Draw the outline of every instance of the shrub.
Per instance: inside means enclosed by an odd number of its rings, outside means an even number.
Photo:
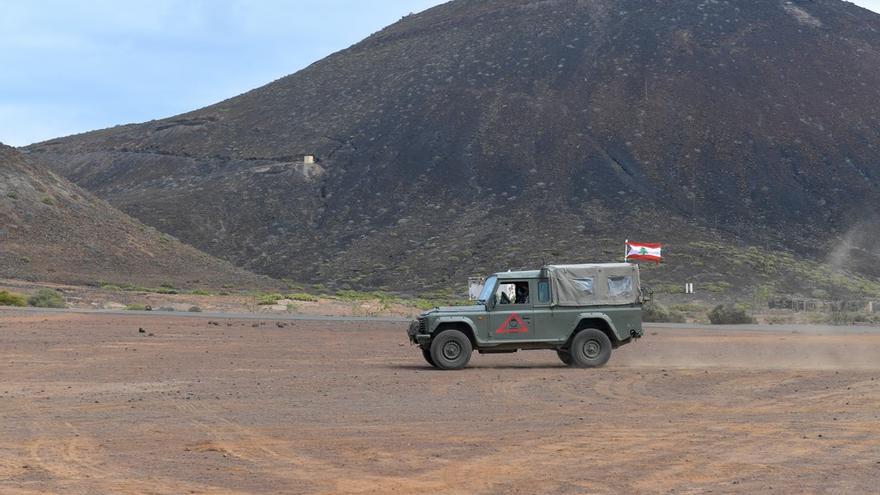
[[[41,199],[42,204],[49,205],[49,206],[54,205],[54,202],[52,198],[48,197],[45,197]]]
[[[654,302],[646,303],[642,308],[642,319],[644,322],[665,323],[685,323],[686,319],[682,313],[668,309]]]
[[[144,287],[138,286],[128,283],[117,284],[113,283],[106,282],[102,282],[98,285],[100,285],[101,289],[113,291],[119,291],[142,292],[152,292],[152,290]]]
[[[27,302],[30,306],[44,308],[66,308],[67,306],[63,296],[58,291],[50,289],[40,289],[37,293],[28,298]]]
[[[271,293],[267,294],[257,294],[256,297],[258,305],[273,305],[277,304],[278,300],[283,299],[283,296],[280,294]]]
[[[0,306],[6,306],[23,307],[27,305],[27,302],[24,296],[6,291],[0,291]]]
[[[159,294],[179,294],[179,290],[169,283],[164,283],[157,289],[154,291]]]
[[[421,298],[418,298],[413,301],[414,306],[418,309],[427,311],[435,308],[436,307],[440,306],[440,302],[438,301]]]
[[[295,293],[286,295],[286,299],[297,301],[310,302],[318,302],[318,298],[312,295],[304,293]]]
[[[147,306],[143,304],[127,304],[125,308],[126,311],[145,311],[147,310]]]
[[[376,298],[373,294],[366,292],[362,292],[348,289],[344,289],[336,292],[336,296],[341,300],[351,302],[361,302],[371,300]]]
[[[705,289],[711,292],[716,293],[721,293],[725,292],[731,288],[731,284],[726,282],[714,282],[705,284]]]
[[[755,323],[755,320],[742,309],[729,305],[718,305],[709,312],[708,316],[711,323],[716,325],[729,324],[746,324]]]
[[[188,309],[188,312],[197,313],[202,312],[202,310],[200,307],[196,306],[193,306]]]

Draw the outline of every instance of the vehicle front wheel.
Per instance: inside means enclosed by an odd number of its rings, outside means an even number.
[[[572,365],[572,359],[571,355],[568,351],[564,350],[556,350],[557,354],[559,358],[564,364],[568,365]]]
[[[431,355],[430,349],[426,349],[422,348],[421,351],[424,358],[427,363],[434,367],[436,367],[436,365]]]
[[[430,355],[433,361],[434,366],[441,369],[448,370],[456,370],[464,368],[469,362],[473,349],[472,345],[468,337],[462,331],[450,329],[442,332],[433,338],[430,350]]]
[[[603,366],[610,358],[612,350],[612,345],[610,340],[607,335],[599,330],[591,328],[587,328],[579,332],[574,338],[570,347],[570,353],[573,366],[585,368],[590,368]]]

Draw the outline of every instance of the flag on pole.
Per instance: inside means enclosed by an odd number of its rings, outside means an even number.
[[[661,253],[662,245],[658,243],[638,243],[626,241],[626,261],[634,260],[651,261],[659,264],[662,258]]]

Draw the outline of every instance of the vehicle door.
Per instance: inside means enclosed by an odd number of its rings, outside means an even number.
[[[529,280],[500,280],[494,295],[494,305],[488,315],[489,325],[488,324],[490,342],[537,340],[537,334],[532,315],[533,309],[532,298],[532,287]]]
[[[563,327],[567,327],[569,322],[562,323],[554,320],[554,311],[551,305],[551,287],[549,279],[539,279],[534,282],[536,288],[533,303],[533,319],[534,325],[537,330],[535,337],[543,341],[548,341],[563,340],[567,339],[567,333]]]

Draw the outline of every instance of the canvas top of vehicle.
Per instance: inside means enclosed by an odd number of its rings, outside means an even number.
[[[519,279],[547,279],[550,283],[550,305],[570,307],[611,304],[631,304],[639,302],[641,296],[639,274],[639,269],[637,265],[625,263],[605,264],[548,265],[540,270],[496,273],[488,278],[483,285],[483,290],[478,298],[479,303],[484,304],[491,301],[492,289],[496,281]]]

